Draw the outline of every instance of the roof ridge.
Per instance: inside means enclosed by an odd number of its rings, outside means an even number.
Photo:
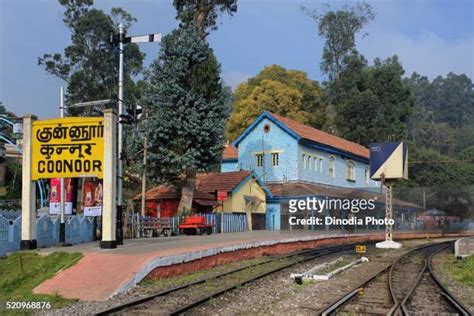
[[[275,119],[286,126],[289,129],[304,139],[307,139],[314,142],[323,144],[367,158],[369,158],[369,149],[361,144],[348,140],[330,133],[305,124],[292,119],[269,111],[264,111]],[[340,148],[344,146],[338,146],[335,144],[330,144],[321,140],[314,139],[320,137],[326,137],[335,142],[340,142],[344,145],[352,146],[356,147],[354,149]],[[295,126],[302,129],[307,129],[306,133],[315,134],[321,134],[319,135],[313,135],[313,138],[308,137],[308,135],[304,135],[301,131],[295,130]],[[293,127],[290,125],[295,125]]]

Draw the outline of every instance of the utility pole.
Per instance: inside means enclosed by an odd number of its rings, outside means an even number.
[[[64,246],[65,244],[65,179],[61,177],[60,182],[60,232],[59,239],[60,245]],[[64,91],[63,87],[60,87],[60,117],[64,119]]]

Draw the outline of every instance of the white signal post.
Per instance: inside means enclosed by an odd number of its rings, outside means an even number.
[[[122,198],[123,176],[123,161],[122,163],[123,155],[123,125],[121,124],[119,119],[118,130],[118,151],[117,174],[118,185],[117,192],[117,205],[118,235],[117,242],[119,245],[123,245],[122,232],[122,218]],[[123,75],[124,39],[124,28],[121,23],[119,26],[119,67],[118,90],[118,110],[119,118],[123,116]]]
[[[117,244],[122,246],[123,242],[122,222],[123,190],[123,126],[119,119],[123,117],[124,112],[123,105],[123,79],[124,57],[124,43],[158,42],[161,42],[161,34],[153,34],[125,37],[124,28],[123,24],[121,22],[119,25],[119,67],[118,90],[118,112],[119,116],[118,135],[118,149],[117,176],[118,185],[117,192],[117,214],[118,218],[117,229]]]

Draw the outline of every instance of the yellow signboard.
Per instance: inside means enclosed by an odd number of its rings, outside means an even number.
[[[72,118],[64,118],[32,122],[32,180],[63,177],[78,177],[93,176],[103,178],[104,134],[103,118],[97,117],[76,117]]]
[[[356,251],[356,253],[365,253],[366,251],[366,246],[364,245],[356,245],[355,249]]]

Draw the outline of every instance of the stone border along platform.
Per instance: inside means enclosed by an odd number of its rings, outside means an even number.
[[[60,272],[50,279],[45,281],[32,291],[36,294],[58,294],[67,298],[74,298],[86,301],[104,301],[112,296],[129,290],[147,277],[154,279],[166,278],[223,264],[238,260],[250,259],[262,255],[271,255],[288,253],[308,248],[348,243],[375,241],[385,239],[385,233],[368,233],[370,234],[336,235],[315,235],[280,239],[246,242],[225,246],[208,248],[180,253],[162,256],[155,252],[132,256],[116,255],[110,252],[106,253],[88,253],[74,266]],[[394,233],[394,239],[414,239],[465,236],[470,236],[471,234],[415,233]]]

